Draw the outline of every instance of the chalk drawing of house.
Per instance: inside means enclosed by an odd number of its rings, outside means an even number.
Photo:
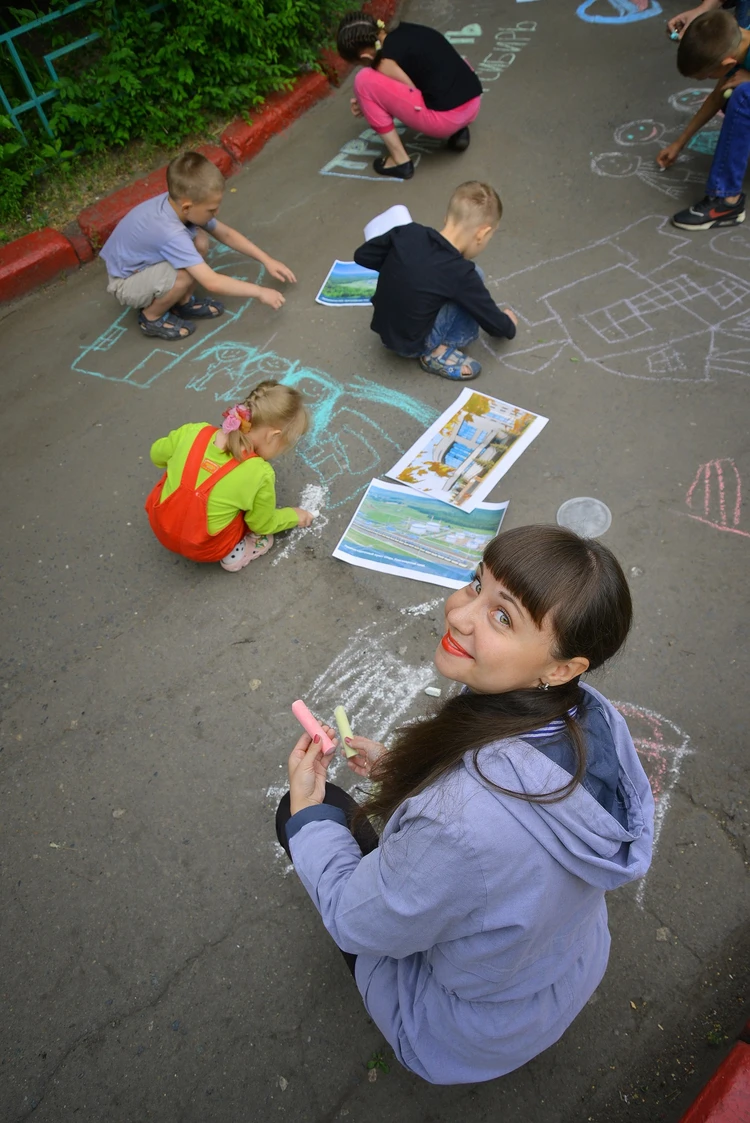
[[[123,337],[134,334],[140,335],[134,310],[125,308],[92,343],[86,345],[71,366],[72,371],[109,381],[124,383],[139,389],[148,389],[159,377],[185,364],[196,351],[205,346],[208,340],[226,336],[228,329],[241,319],[254,301],[250,298],[234,311],[228,310],[213,324],[201,324],[201,329],[186,341],[161,341],[150,350],[144,339],[144,354],[134,367],[124,344]],[[214,243],[207,259],[215,271],[256,283],[262,283],[264,271],[261,266],[219,243]]]
[[[678,234],[664,216],[650,216],[576,251],[540,263],[492,282],[501,302],[510,303],[538,339],[536,344],[519,350],[502,352],[487,344],[502,364],[531,374],[547,369],[560,359],[564,350],[611,373],[635,379],[710,382],[723,372],[750,375],[750,236],[733,230],[732,258],[718,236],[699,243]]]

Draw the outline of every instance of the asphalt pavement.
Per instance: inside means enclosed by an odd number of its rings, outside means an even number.
[[[406,146],[421,158],[410,183],[379,179],[369,169],[378,144],[348,112],[352,79],[281,135],[228,184],[221,217],[294,269],[299,279],[280,312],[230,299],[227,314],[180,344],[156,344],[108,296],[101,262],[0,313],[4,558],[2,774],[2,1063],[0,1119],[93,1123],[252,1123],[269,1120],[375,1123],[576,1123],[580,1120],[674,1119],[740,1022],[748,1001],[747,570],[750,557],[748,382],[750,371],[750,234],[743,228],[687,236],[668,226],[668,215],[701,196],[715,136],[709,129],[671,172],[658,173],[653,156],[684,122],[701,91],[678,75],[663,21],[681,5],[645,0],[417,1],[401,13],[450,33],[482,77],[486,97],[467,152],[459,155],[410,136]],[[592,683],[619,702],[656,789],[659,840],[646,882],[611,895],[612,955],[605,982],[560,1043],[523,1069],[489,1085],[433,1088],[400,1069],[365,1012],[344,964],[274,840],[273,817],[297,727],[288,707],[301,695],[326,718],[343,701],[356,731],[379,737],[430,705],[431,656],[442,627],[441,588],[349,566],[330,556],[370,479],[382,476],[456,395],[456,387],[386,353],[370,329],[368,308],[323,308],[313,299],[334,258],[350,260],[368,220],[395,202],[405,203],[416,220],[439,226],[452,188],[470,177],[493,182],[505,204],[502,226],[480,261],[497,300],[516,309],[522,322],[513,344],[479,341],[472,352],[485,366],[476,387],[550,419],[489,498],[510,501],[505,527],[551,521],[565,499],[592,495],[610,507],[613,522],[604,537],[630,575],[637,620],[625,653]],[[157,477],[148,457],[150,442],[186,421],[218,421],[222,409],[269,375],[298,384],[313,404],[310,438],[277,464],[279,502],[320,507],[314,529],[281,536],[271,553],[237,575],[187,562],[162,550],[148,529],[142,503]],[[217,252],[214,266],[255,280],[253,263]]]

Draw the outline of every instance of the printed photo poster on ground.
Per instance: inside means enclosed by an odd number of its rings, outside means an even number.
[[[375,292],[378,278],[378,272],[360,266],[353,262],[340,261],[335,260],[316,297],[316,302],[329,306],[356,306],[369,305]]]
[[[473,511],[546,425],[548,419],[525,409],[467,388],[459,396],[386,475],[400,483],[469,512]]]
[[[497,534],[509,503],[478,504],[472,512],[455,509],[436,499],[422,495],[412,489],[375,479],[370,484],[356,512],[333,554],[336,558],[364,568],[418,580],[448,588],[460,588],[467,584],[480,561],[486,546]]]

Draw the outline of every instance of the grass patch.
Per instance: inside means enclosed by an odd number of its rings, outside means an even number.
[[[151,141],[141,140],[131,142],[122,148],[101,154],[83,154],[67,166],[58,166],[37,178],[24,201],[24,215],[21,219],[4,222],[0,230],[1,245],[47,226],[62,230],[83,208],[107,196],[136,179],[163,166],[181,152],[208,144],[216,144],[233,116],[207,123],[203,131],[189,136],[176,145],[158,145]]]

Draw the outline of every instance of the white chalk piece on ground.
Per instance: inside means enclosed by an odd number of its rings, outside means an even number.
[[[558,508],[556,519],[558,525],[565,527],[584,537],[597,537],[605,533],[611,525],[612,517],[610,510],[602,501],[591,497],[576,497],[566,501]]]
[[[424,691],[425,695],[432,697],[440,697],[442,693],[441,689],[437,687],[432,686],[428,686]]]
[[[409,224],[413,221],[409,211],[404,205],[398,203],[371,220],[364,228],[364,235],[366,242],[385,233],[398,226]]]

